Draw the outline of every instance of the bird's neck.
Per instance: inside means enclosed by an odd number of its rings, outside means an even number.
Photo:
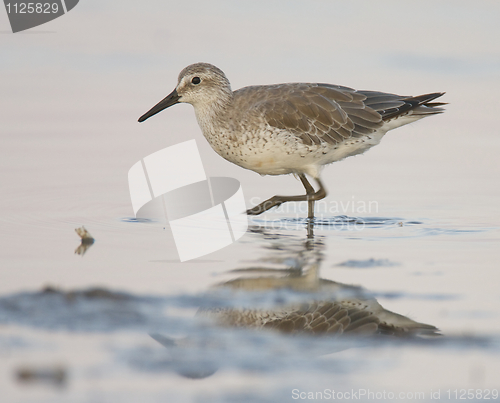
[[[225,117],[229,110],[231,109],[233,101],[233,93],[223,93],[211,102],[206,102],[199,105],[195,105],[195,113],[200,127],[207,138],[219,134],[227,130],[227,121]]]

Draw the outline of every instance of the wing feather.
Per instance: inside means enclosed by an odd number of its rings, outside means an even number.
[[[294,134],[306,145],[318,145],[324,142],[333,145],[337,144],[351,137],[359,137],[370,134],[379,128],[382,123],[382,116],[375,110],[367,106],[364,102],[368,97],[349,88],[324,84],[288,84],[284,85],[267,86],[265,99],[256,106],[269,126],[289,131]]]
[[[285,84],[244,88],[238,91],[242,105],[250,105],[253,110],[262,117],[269,126],[283,130],[293,134],[304,144],[310,146],[325,143],[335,145],[351,138],[361,138],[369,135],[377,130],[387,121],[409,113],[423,116],[442,112],[442,103],[430,102],[443,94],[441,93],[428,94],[415,97],[403,96],[375,91],[357,91],[351,88],[328,84],[291,83]]]

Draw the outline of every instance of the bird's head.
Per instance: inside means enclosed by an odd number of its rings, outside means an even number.
[[[142,122],[150,117],[175,104],[182,102],[192,104],[195,108],[207,106],[211,108],[224,105],[231,99],[232,95],[230,84],[224,73],[216,67],[207,63],[197,63],[184,68],[179,75],[178,80],[178,84],[174,90],[145,114],[139,118],[139,122]]]

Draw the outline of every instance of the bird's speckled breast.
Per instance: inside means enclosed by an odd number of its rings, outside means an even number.
[[[263,175],[277,175],[304,172],[314,174],[318,169],[304,169],[304,164],[309,165],[317,164],[311,153],[312,149],[304,145],[296,136],[283,130],[271,127],[266,123],[262,114],[255,106],[258,102],[251,102],[247,99],[241,102],[242,96],[236,96],[232,103],[224,113],[214,113],[214,109],[196,108],[195,110],[198,122],[206,139],[214,150],[225,159],[241,167],[252,170]]]

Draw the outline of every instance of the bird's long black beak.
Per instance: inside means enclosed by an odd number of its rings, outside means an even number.
[[[152,108],[138,119],[138,122],[142,122],[149,118],[150,117],[171,106],[177,103],[179,103],[180,96],[178,94],[176,90],[175,90],[171,93]]]

